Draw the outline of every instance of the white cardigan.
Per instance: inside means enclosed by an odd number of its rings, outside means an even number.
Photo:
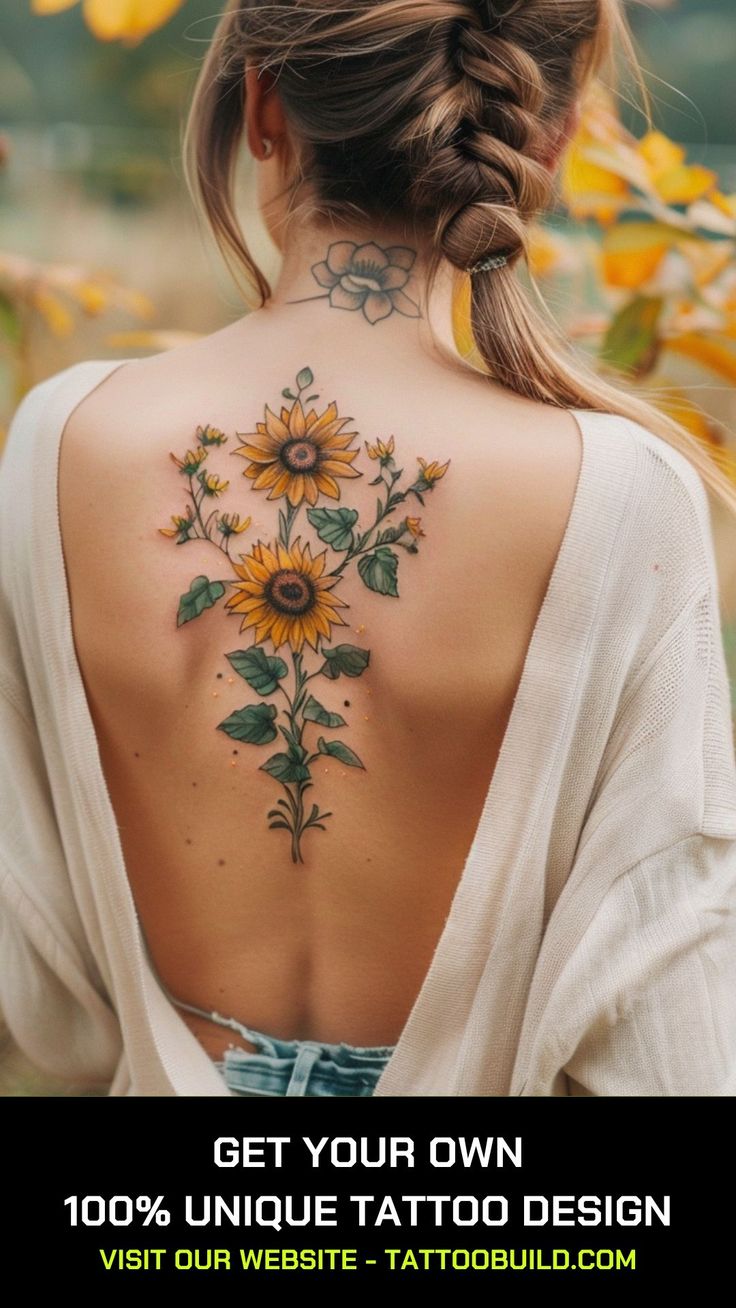
[[[431,965],[375,1095],[731,1095],[736,1093],[736,767],[708,498],[703,483],[685,456],[631,420],[575,410],[583,438],[583,461],[571,515],[531,641],[497,766],[457,890]],[[38,1066],[75,1083],[97,1081],[113,1095],[225,1095],[231,1092],[158,983],[146,954],[73,643],[58,515],[57,458],[66,418],[81,399],[123,361],[92,361],[72,366],[32,389],[16,411],[0,471],[0,1005],[17,1044]]]

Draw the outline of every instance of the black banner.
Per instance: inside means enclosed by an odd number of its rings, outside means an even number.
[[[726,1262],[732,1236],[731,1206],[716,1175],[729,1177],[733,1158],[733,1104],[727,1099],[502,1099],[498,1098],[334,1099],[273,1097],[261,1100],[155,1099],[21,1099],[6,1101],[6,1137],[12,1149],[8,1251],[23,1258],[25,1284],[58,1265],[75,1285],[94,1287],[212,1281],[235,1289],[328,1281],[409,1288],[430,1279],[488,1292],[522,1283],[555,1282],[588,1294],[600,1286],[712,1284]]]

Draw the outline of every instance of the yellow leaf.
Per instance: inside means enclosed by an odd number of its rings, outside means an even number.
[[[651,181],[648,169],[634,149],[624,142],[616,143],[612,146],[592,142],[584,147],[585,158],[592,165],[628,184],[646,193],[651,190]]]
[[[682,243],[682,252],[690,264],[695,283],[699,286],[708,285],[730,265],[734,256],[734,246],[732,242],[705,240],[693,240]]]
[[[471,324],[471,278],[469,274],[460,274],[457,279],[452,301],[452,326],[455,345],[460,355],[468,360],[475,366],[487,372],[487,368],[475,344]]]
[[[713,204],[729,217],[736,218],[736,194],[728,196],[717,190],[713,190],[708,197]]]
[[[88,281],[80,282],[69,289],[81,305],[85,313],[91,316],[95,316],[103,312],[108,304],[109,298],[107,293],[97,282]]]
[[[603,263],[605,280],[611,286],[630,289],[636,289],[644,285],[656,272],[661,260],[668,248],[666,243],[641,250],[604,254]]]
[[[54,14],[70,8],[79,1],[77,0],[32,0],[31,8],[33,13],[41,15],[45,15]]]
[[[671,246],[682,239],[683,233],[662,223],[637,221],[626,223],[621,223],[609,229],[604,236],[602,252],[603,274],[608,285],[631,289],[639,288],[654,274],[663,256]]]
[[[732,383],[736,383],[736,348],[726,344],[713,337],[707,337],[692,333],[685,334],[665,340],[664,344],[666,348],[699,363]]]
[[[717,174],[699,164],[687,165],[683,164],[659,174],[654,180],[655,187],[661,199],[667,204],[688,204],[700,198],[713,187],[717,180]]]
[[[33,305],[41,314],[54,335],[61,337],[67,336],[74,330],[74,320],[71,314],[60,298],[44,287],[37,287],[32,294],[31,301]]]
[[[129,43],[136,43],[166,23],[171,16],[180,8],[185,0],[83,0],[84,15],[90,29],[99,40],[106,41],[121,39]]]
[[[637,150],[647,163],[653,177],[662,172],[670,170],[684,162],[685,156],[684,148],[676,144],[659,131],[649,131],[638,143]]]
[[[604,224],[613,220],[621,204],[612,204],[611,199],[620,201],[629,195],[629,188],[625,179],[591,161],[584,141],[575,141],[565,153],[560,172],[561,195],[572,216],[577,218],[594,217]]]

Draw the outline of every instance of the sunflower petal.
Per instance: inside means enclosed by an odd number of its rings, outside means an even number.
[[[336,462],[331,459],[328,459],[320,464],[320,471],[333,476],[344,478],[356,478],[362,475],[360,471],[344,464]]]
[[[265,440],[261,445],[246,444],[232,451],[233,453],[260,463],[266,463],[274,461],[278,456],[278,446],[272,441],[269,446]]]
[[[340,492],[338,484],[333,477],[323,471],[323,465],[315,471],[314,478],[319,489],[322,493],[334,499],[340,499]]]
[[[288,427],[290,436],[298,438],[305,436],[306,427],[304,411],[300,400],[297,399],[293,405],[289,417]]]
[[[271,463],[260,469],[253,483],[253,489],[258,490],[267,489],[272,487],[278,479],[280,474],[280,465],[277,463]]]
[[[336,403],[333,400],[324,411],[314,422],[309,425],[309,434],[311,440],[325,427],[330,425],[337,419],[338,415]]]
[[[300,558],[297,541],[293,543],[291,553],[279,542],[277,542],[276,549],[278,560],[278,568],[284,570],[290,570],[295,566],[299,569],[300,563]]]
[[[356,431],[352,431],[338,435],[337,432],[342,423],[338,421],[334,426],[334,433],[331,432],[323,439],[316,440],[315,443],[321,450],[326,449],[330,451],[337,449],[344,449],[348,447],[352,441],[358,434]]]
[[[276,649],[288,639],[289,635],[290,620],[284,615],[274,619],[271,631],[271,638]]]
[[[274,484],[267,498],[272,500],[283,495],[289,485],[290,479],[290,475],[288,471],[282,470],[277,480]]]
[[[331,444],[328,448],[320,452],[320,462],[327,461],[334,461],[339,463],[348,464],[353,462],[359,453],[357,449],[350,450],[344,449],[334,449]]]
[[[265,414],[268,433],[280,443],[289,438],[290,434],[289,429],[277,414],[273,412],[267,404],[265,406]]]
[[[313,506],[317,501],[319,493],[317,483],[314,476],[310,475],[304,476],[305,488],[305,497],[308,503]]]
[[[299,505],[304,497],[304,476],[300,474],[291,477],[286,493],[287,498],[294,508]]]

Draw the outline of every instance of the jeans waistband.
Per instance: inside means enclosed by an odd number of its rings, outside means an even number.
[[[371,1064],[385,1061],[393,1052],[395,1046],[354,1046],[345,1042],[333,1043],[321,1041],[279,1038],[246,1025],[233,1017],[225,1016],[214,1010],[207,1010],[178,999],[169,993],[170,1001],[179,1007],[234,1030],[256,1046],[259,1051],[274,1058],[292,1058],[303,1047],[317,1048],[338,1063],[342,1062]],[[239,1051],[245,1054],[250,1051]]]
[[[232,1029],[256,1046],[257,1052],[231,1047],[225,1050],[222,1060],[212,1060],[231,1091],[238,1096],[365,1096],[372,1094],[395,1046],[354,1046],[344,1042],[337,1043],[308,1040],[278,1038],[241,1023],[236,1019],[177,1000],[172,996],[172,1001],[178,1006]]]

